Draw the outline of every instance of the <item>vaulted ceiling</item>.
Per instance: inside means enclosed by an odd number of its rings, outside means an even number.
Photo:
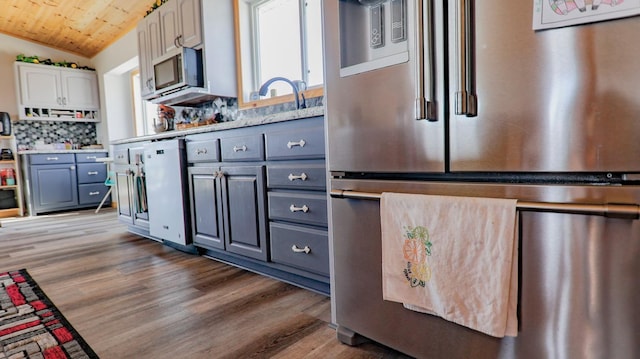
[[[3,0],[0,12],[0,32],[19,38],[29,40],[61,50],[91,58],[135,27],[153,5],[154,0]],[[24,54],[28,56],[38,54]]]

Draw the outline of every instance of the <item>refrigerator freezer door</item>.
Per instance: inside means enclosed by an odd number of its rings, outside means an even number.
[[[386,1],[381,4],[387,9],[384,28],[399,28],[399,6],[406,6],[406,38],[391,31],[384,31],[384,46],[372,48],[370,44],[371,15],[370,8],[355,1],[323,1],[325,54],[325,93],[327,104],[328,158],[330,171],[395,172],[443,172],[445,168],[444,104],[438,103],[440,110],[434,121],[418,120],[417,108],[424,107],[425,98],[419,98],[418,91],[423,83],[428,84],[430,90],[437,83],[443,84],[444,72],[442,66],[445,59],[441,51],[434,61],[430,59],[427,43],[438,36],[416,36],[416,1]],[[424,61],[424,66],[418,66],[415,48],[421,49],[419,58]],[[428,78],[430,73],[438,73],[438,79]],[[430,21],[422,26],[428,30],[432,29]],[[443,19],[432,13],[429,18]],[[440,45],[443,37],[440,31]]]
[[[629,18],[536,32],[532,30],[532,2],[488,0],[478,1],[449,1],[449,49],[451,96],[459,92],[460,72],[471,71],[471,84],[477,94],[477,118],[456,114],[456,101],[450,101],[450,171],[551,172],[640,172],[640,142],[636,139],[640,131],[640,100],[637,89],[640,82],[640,72],[636,59],[640,49],[640,17]],[[459,42],[465,39],[455,17],[458,3],[474,4],[472,24],[476,27],[467,32],[471,47],[471,64],[459,70]],[[536,6],[551,6],[546,0]],[[587,14],[596,10],[587,7]],[[597,11],[605,10],[604,3]]]

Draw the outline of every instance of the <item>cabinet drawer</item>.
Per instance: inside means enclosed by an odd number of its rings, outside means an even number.
[[[268,160],[293,159],[303,159],[324,158],[325,152],[324,132],[323,127],[306,128],[266,133],[266,154]]]
[[[227,138],[222,138],[220,141],[222,156],[222,161],[260,161],[264,159],[264,151],[263,136],[261,135],[242,136]]]
[[[52,153],[48,154],[40,154],[30,155],[29,159],[31,165],[52,164],[75,163],[75,159],[74,154],[69,154]]]
[[[327,199],[325,195],[300,193],[275,192],[268,193],[269,203],[269,218],[273,220],[282,220],[322,226],[327,226]]]
[[[220,160],[219,149],[219,143],[218,139],[211,139],[213,140],[190,141],[186,142],[187,157],[187,161],[191,163],[200,162],[217,162]]]
[[[324,164],[313,165],[305,164],[297,165],[293,164],[291,165],[269,165],[267,168],[267,183],[269,188],[306,189],[324,190],[326,187],[326,169]]]
[[[97,158],[103,158],[107,157],[107,153],[105,152],[96,152],[92,153],[76,153],[75,156],[75,161],[78,163],[95,163]]]
[[[328,236],[326,231],[278,223],[270,223],[271,245],[271,261],[275,263],[279,263],[322,275],[329,276],[329,265]]]
[[[115,149],[114,152],[114,164],[121,164],[125,165],[129,164],[129,152],[128,148],[122,148],[120,149]]]
[[[78,185],[78,196],[79,204],[83,205],[86,204],[100,203],[103,198],[108,191],[108,187],[101,183],[96,183],[92,184],[82,184]]]
[[[102,183],[106,180],[107,172],[106,168],[106,164],[102,163],[78,163],[77,166],[77,176],[79,184],[88,183],[95,183],[97,182]]]

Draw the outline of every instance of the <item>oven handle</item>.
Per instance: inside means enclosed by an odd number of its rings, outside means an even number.
[[[634,219],[640,219],[640,205],[636,204],[619,204],[615,203],[595,204],[569,203],[537,202],[527,201],[518,201],[516,206],[519,211],[531,211],[578,214],[599,215],[611,218]],[[381,193],[377,193],[332,189],[330,192],[331,197],[338,198],[356,199],[377,200],[381,199]]]

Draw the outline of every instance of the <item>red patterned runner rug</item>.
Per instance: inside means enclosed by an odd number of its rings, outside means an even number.
[[[25,269],[16,271],[0,273],[0,359],[40,358],[49,359],[80,358],[99,358],[95,353],[58,310]]]

